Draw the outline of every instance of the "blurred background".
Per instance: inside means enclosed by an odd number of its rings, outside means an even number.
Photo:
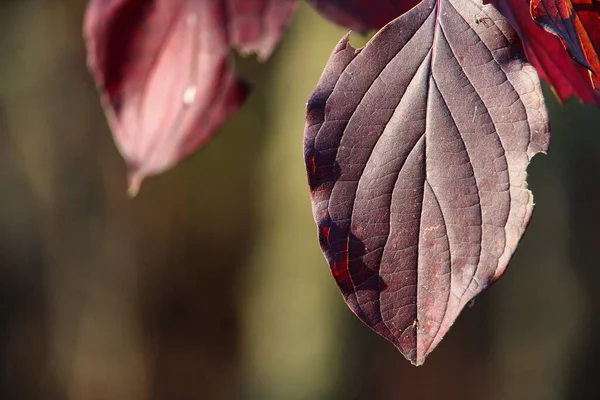
[[[277,53],[263,66],[253,58],[237,59],[238,70],[256,87],[248,103],[207,148],[164,175],[146,180],[137,199],[127,199],[124,164],[115,148],[86,67],[81,31],[85,0],[0,0],[0,399],[54,400],[335,399],[555,400],[600,398],[600,231],[600,111],[573,101],[562,106],[547,92],[554,137],[548,156],[537,156],[528,171],[537,206],[534,218],[504,278],[466,310],[423,367],[413,367],[389,344],[361,324],[345,306],[320,251],[311,214],[302,153],[305,102],[316,83],[334,45],[344,33],[302,4]]]

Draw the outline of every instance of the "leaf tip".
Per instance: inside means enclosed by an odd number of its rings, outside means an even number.
[[[415,367],[419,367],[423,365],[425,361],[427,356],[429,355],[429,351],[425,353],[417,351],[415,351],[412,355],[411,357],[407,357],[408,361]]]
[[[139,192],[142,183],[146,176],[145,174],[138,170],[128,172],[128,188],[127,193],[130,198],[135,198]]]
[[[412,364],[410,365],[412,365],[416,367],[422,366],[425,360],[425,357],[421,356],[422,357],[417,357],[416,353],[411,356],[405,358]]]

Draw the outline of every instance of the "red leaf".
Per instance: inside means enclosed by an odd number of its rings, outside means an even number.
[[[500,0],[492,2],[511,23],[519,35],[523,43],[528,60],[536,69],[540,77],[547,81],[561,101],[566,101],[569,97],[574,96],[588,103],[600,105],[600,93],[594,89],[589,78],[589,71],[580,65],[575,63],[563,46],[559,38],[539,27],[531,17],[529,0]]]
[[[317,87],[308,102],[305,136],[305,160],[321,246],[335,279],[352,311],[367,325],[394,344],[412,363],[422,364],[429,353],[437,346],[468,301],[501,277],[530,219],[533,207],[532,194],[527,190],[526,168],[534,153],[547,150],[549,135],[547,114],[536,70],[525,62],[516,32],[495,8],[470,0],[426,0],[382,29],[361,52],[351,47],[346,36],[335,49]]]
[[[295,0],[92,0],[86,13],[85,30],[89,67],[102,93],[102,98],[117,144],[127,163],[130,177],[130,191],[134,194],[145,176],[161,173],[195,151],[209,140],[220,126],[241,106],[248,90],[233,73],[229,57],[230,48],[236,46],[244,53],[257,52],[262,59],[268,57],[279,39],[295,8]]]
[[[311,0],[306,1],[312,5],[327,18],[338,24],[357,31],[364,33],[370,30],[379,29],[400,15],[406,12],[417,4],[419,0]]]
[[[574,59],[582,65],[590,70],[594,88],[600,88],[600,63],[598,50],[600,49],[600,17],[591,0],[531,0],[531,13],[535,21],[548,31],[560,37],[564,44],[569,50]]]

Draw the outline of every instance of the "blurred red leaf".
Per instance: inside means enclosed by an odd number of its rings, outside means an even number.
[[[88,54],[88,65],[101,91],[103,103],[117,144],[126,161],[130,179],[130,192],[134,194],[145,176],[161,173],[195,151],[208,141],[219,127],[238,109],[245,99],[247,88],[232,72],[229,51],[234,46],[244,53],[256,52],[263,59],[269,56],[291,18],[297,0],[91,0],[87,13],[84,30]]]
[[[417,4],[420,0],[315,0],[307,0],[307,2],[316,8],[319,12],[332,21],[338,24],[362,33],[375,29],[379,29],[400,15],[406,12]]]
[[[599,58],[600,42],[600,17],[597,10],[591,0],[531,0],[531,14],[534,20],[546,30],[558,36],[576,61],[590,70],[590,74],[594,88],[600,88],[600,62]]]
[[[408,360],[421,365],[429,353],[437,346],[468,302],[502,275],[530,219],[533,208],[532,195],[527,189],[526,168],[534,154],[547,149],[550,135],[547,114],[535,68],[525,62],[520,41],[506,19],[493,7],[474,0],[426,0],[379,31],[360,52],[351,47],[347,36],[336,46],[318,85],[308,101],[304,148],[314,216],[318,229],[320,243],[334,277],[350,309],[369,327],[394,344]]]
[[[587,103],[600,105],[600,92],[593,88],[587,69],[573,61],[558,37],[541,28],[531,17],[529,0],[499,0],[492,2],[503,14],[507,18],[518,33],[523,43],[528,60],[536,69],[540,77],[546,81],[553,89],[558,98],[562,101],[566,101],[569,97],[574,96]]]

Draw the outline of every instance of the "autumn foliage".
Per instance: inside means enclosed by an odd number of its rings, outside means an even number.
[[[351,48],[346,35],[339,41],[308,103],[304,143],[305,161],[320,244],[335,279],[350,309],[367,325],[394,344],[407,359],[419,365],[440,342],[467,302],[502,276],[533,212],[533,197],[527,188],[526,169],[534,154],[547,151],[550,138],[548,118],[539,80],[544,79],[562,102],[573,96],[587,103],[600,105],[600,18],[595,2],[588,0],[493,0],[489,5],[477,0],[306,0],[331,21],[362,33],[379,30],[363,50]],[[84,25],[90,70],[97,83],[115,140],[127,164],[131,193],[136,194],[143,179],[169,169],[207,143],[223,123],[242,106],[250,88],[235,74],[229,52],[256,53],[261,61],[270,57],[296,10],[297,0],[91,0]]]

